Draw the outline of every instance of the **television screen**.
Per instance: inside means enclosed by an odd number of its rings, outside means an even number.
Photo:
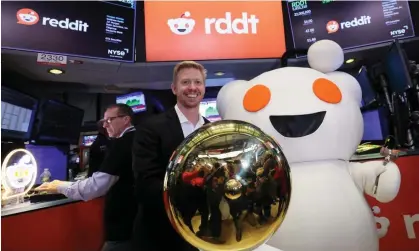
[[[221,120],[221,118],[218,112],[216,103],[216,99],[206,99],[200,102],[200,114],[212,122],[216,121]]]
[[[342,48],[346,49],[374,44],[392,40],[396,38],[403,38],[414,37],[414,29],[410,13],[408,1],[342,1],[326,0],[320,1],[294,0],[288,0],[287,4],[294,44],[294,47],[302,49],[307,48],[314,42],[324,39],[329,39],[338,43]]]
[[[137,113],[146,111],[145,94],[144,96],[143,92],[133,92],[135,93],[131,93],[119,96],[116,97],[116,103],[121,104],[125,104],[131,107],[134,113]]]
[[[97,137],[97,135],[83,135],[82,138],[82,145],[85,146],[91,146],[96,139]]]
[[[136,1],[124,1],[2,1],[1,20],[2,48],[84,57],[130,62],[134,62],[136,7]]]
[[[42,183],[40,178],[43,171],[47,168],[51,174],[50,180],[67,180],[67,169],[68,159],[67,157],[68,147],[49,146],[43,145],[36,145],[28,144],[24,147],[33,154],[36,160],[38,168],[37,173],[37,178],[35,184],[40,184]]]
[[[31,135],[33,124],[35,118],[38,102],[38,100],[30,96],[8,88],[1,86],[1,118],[2,122],[1,127],[2,139],[8,139],[29,140]]]
[[[49,142],[77,144],[79,143],[80,131],[84,115],[84,111],[76,107],[52,100],[47,100],[41,104],[39,111],[38,122],[33,140],[37,140]]]

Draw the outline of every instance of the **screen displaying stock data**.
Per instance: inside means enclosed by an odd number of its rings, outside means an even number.
[[[135,58],[134,51],[135,25],[136,6],[134,1],[123,1],[118,1],[2,1],[1,20],[2,48],[38,52],[111,60],[129,62],[133,62]]]
[[[12,89],[2,86],[1,89],[1,134],[2,139],[6,139],[29,140],[31,135],[33,125],[38,105],[38,100],[30,96]]]
[[[204,99],[200,104],[200,114],[209,120],[209,121],[214,122],[220,120],[221,120],[221,118],[218,112],[217,107],[216,99]]]
[[[297,1],[288,0],[287,4],[288,12],[293,36],[294,48],[305,49],[315,42],[324,39],[329,39],[338,43],[342,48],[346,49],[369,45],[389,41],[395,39],[401,39],[415,36],[408,3],[407,1],[335,1],[331,0],[315,1],[309,1],[305,0]]]

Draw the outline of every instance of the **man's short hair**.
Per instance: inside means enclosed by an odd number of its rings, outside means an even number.
[[[113,104],[109,106],[108,105],[107,110],[110,109],[116,108],[119,116],[126,116],[130,117],[131,121],[133,121],[134,113],[131,107],[125,104]]]
[[[179,72],[184,69],[189,69],[191,68],[199,70],[202,74],[204,79],[206,78],[207,74],[206,74],[207,72],[203,65],[200,64],[194,61],[183,61],[179,63],[174,67],[173,76],[173,81],[176,82]]]

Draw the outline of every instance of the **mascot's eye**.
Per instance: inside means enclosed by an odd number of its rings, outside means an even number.
[[[244,97],[243,102],[243,106],[247,112],[256,112],[264,108],[269,102],[271,97],[271,93],[269,89],[269,88],[264,85],[259,84],[254,86],[247,91]]]
[[[313,86],[313,91],[316,96],[321,100],[328,103],[335,104],[339,103],[342,99],[342,94],[339,88],[336,84],[329,80],[324,78],[319,78],[314,81]]]

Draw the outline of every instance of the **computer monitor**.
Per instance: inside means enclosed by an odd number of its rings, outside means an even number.
[[[216,98],[211,98],[213,99],[205,99],[201,101],[200,106],[200,114],[206,118],[211,122],[215,122],[216,121],[221,120],[221,118],[219,114],[217,109]]]
[[[25,148],[33,154],[36,160],[38,168],[37,172],[37,176],[35,184],[40,184],[42,183],[40,179],[42,172],[47,168],[51,174],[51,180],[67,180],[67,176],[68,154],[69,148],[65,146],[38,145],[26,144]]]
[[[92,145],[93,143],[96,139],[98,135],[96,134],[94,135],[82,135],[82,145],[87,147]]]
[[[379,108],[381,109],[378,109],[366,111],[362,113],[363,117],[364,125],[364,132],[362,140],[364,142],[370,142],[383,141],[387,137],[389,133],[388,128],[388,119],[386,119],[383,108]]]
[[[76,107],[53,100],[45,100],[40,106],[37,125],[34,133],[33,140],[40,142],[44,142],[70,144],[78,144],[79,140],[81,127],[84,115],[84,111]]]
[[[2,86],[1,89],[1,138],[4,140],[21,140],[25,141],[30,139],[31,134],[33,125],[35,118],[38,105],[38,100],[35,98],[21,92]]]
[[[131,107],[134,113],[136,113],[143,112],[147,110],[144,93],[139,91],[140,92],[136,92],[118,96],[116,98],[116,103],[119,104],[125,104]]]
[[[371,104],[376,101],[376,93],[372,86],[368,73],[366,66],[362,66],[356,78],[358,81],[360,85],[362,92],[362,101],[361,105],[364,106]]]
[[[1,88],[1,118],[2,122],[1,127],[1,136],[2,140],[21,140],[25,141],[30,139],[32,129],[36,114],[38,104],[38,100],[28,95],[11,89],[3,86]]]
[[[401,47],[400,43],[396,39],[392,44],[385,58],[384,63],[384,67],[385,75],[387,76],[390,92],[402,93],[413,86],[411,77],[410,77],[408,65],[408,60],[404,51]]]

